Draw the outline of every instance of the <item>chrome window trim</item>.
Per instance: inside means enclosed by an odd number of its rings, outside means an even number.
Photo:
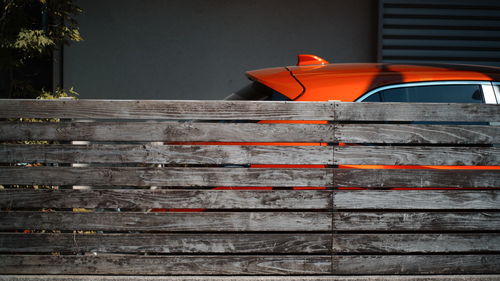
[[[495,92],[492,83],[489,83],[489,85],[481,85],[486,105],[487,104],[497,104],[497,99],[495,96]]]
[[[500,82],[492,82],[492,85],[494,89],[495,97],[496,95],[497,104],[500,104]]]
[[[374,89],[366,93],[356,100],[356,102],[361,102],[365,99],[374,94],[384,90],[396,88],[411,87],[425,86],[442,85],[457,85],[472,84],[484,86],[488,86],[492,88],[492,85],[491,81],[481,81],[469,80],[471,81],[465,80],[467,81],[439,81],[417,82],[403,83],[384,86]],[[484,93],[484,89],[482,94],[487,95]],[[486,95],[485,97],[486,100]]]

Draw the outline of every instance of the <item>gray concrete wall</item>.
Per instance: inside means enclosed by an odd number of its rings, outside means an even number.
[[[375,61],[376,57],[377,4],[375,0],[201,0],[80,0],[79,4],[85,12],[79,17],[80,28],[85,41],[64,49],[64,87],[74,86],[82,98],[147,99],[221,99],[248,83],[244,71],[275,66],[292,65],[296,64],[296,55],[300,53],[312,53],[334,62],[356,62]]]

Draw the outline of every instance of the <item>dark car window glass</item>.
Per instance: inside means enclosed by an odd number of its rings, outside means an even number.
[[[381,97],[380,93],[377,93],[373,94],[367,97],[362,101],[364,102],[381,102]]]
[[[420,86],[395,88],[384,90],[379,92],[380,97],[379,98],[381,102],[421,102],[444,103],[482,103],[484,99],[480,85],[433,85],[431,86]],[[369,100],[373,102],[377,100]],[[362,101],[368,101],[367,99]]]
[[[256,82],[253,82],[248,85],[244,87],[236,92],[225,98],[225,100],[249,100],[260,101],[258,100],[265,101],[290,101],[291,99],[280,93],[260,83]]]

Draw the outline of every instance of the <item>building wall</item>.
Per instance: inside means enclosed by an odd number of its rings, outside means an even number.
[[[85,40],[64,49],[63,87],[75,87],[82,98],[141,99],[220,99],[244,86],[247,82],[244,71],[275,66],[295,65],[298,53],[313,53],[333,62],[367,62],[376,61],[377,1],[373,0],[212,0],[105,0],[80,0],[79,4],[85,12],[79,17],[81,32]]]

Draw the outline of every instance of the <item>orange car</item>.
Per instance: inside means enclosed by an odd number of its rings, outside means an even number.
[[[299,101],[328,101],[332,100],[350,102],[402,102],[465,103],[487,103],[496,104],[500,103],[500,68],[483,66],[442,64],[405,64],[371,63],[331,64],[326,60],[314,55],[298,55],[298,65],[249,71],[247,75],[253,83],[225,99],[232,100],[276,100]],[[343,165],[339,168],[371,168],[450,169],[496,169],[500,167],[486,166],[391,166]],[[292,122],[290,121],[260,121],[264,122]],[[252,167],[268,167],[264,166],[252,165]],[[299,145],[287,143],[281,145]]]
[[[246,73],[251,83],[237,92],[227,97],[226,100],[262,100],[285,101],[324,101],[365,102],[404,102],[487,103],[496,104],[500,103],[500,68],[483,66],[440,64],[405,64],[371,63],[333,64],[315,55],[299,55],[297,66],[270,68],[250,71]],[[484,169],[500,169],[500,166],[422,166],[356,165],[340,165],[339,168],[380,169]],[[188,144],[228,145],[328,145],[325,143],[225,143],[199,142]],[[285,167],[304,168],[325,167],[318,165],[250,165],[256,168],[270,168]],[[326,123],[326,121],[259,121],[263,123]],[[271,187],[220,187],[216,189],[271,189]]]

